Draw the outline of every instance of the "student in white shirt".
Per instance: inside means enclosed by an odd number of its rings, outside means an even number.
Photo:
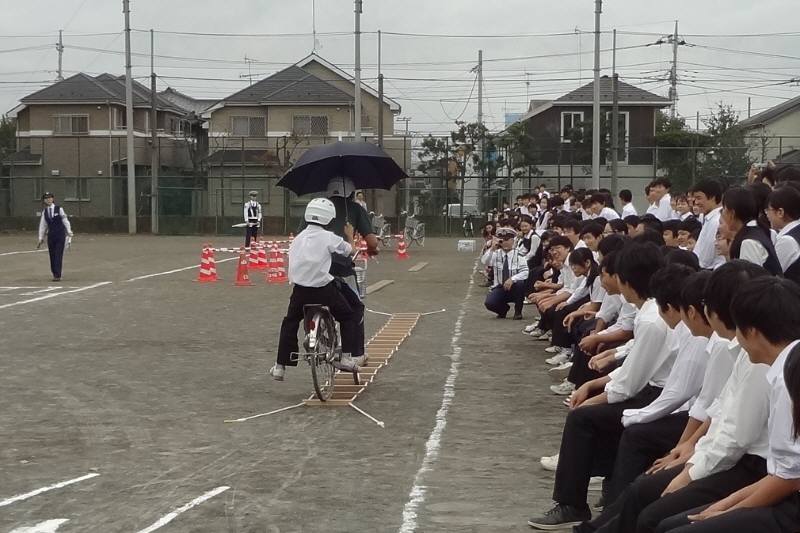
[[[769,408],[766,367],[752,363],[736,341],[736,327],[731,311],[731,303],[742,285],[752,279],[769,277],[764,269],[743,261],[733,261],[714,271],[704,289],[705,313],[712,328],[727,344],[728,353],[722,355],[721,373],[725,373],[734,358],[729,377],[719,396],[709,408],[704,423],[690,419],[678,445],[624,491],[592,524],[598,532],[626,533],[632,531],[654,531],[663,520],[703,503],[709,503],[761,477],[766,468],[766,420]]]
[[[537,529],[552,529],[574,525],[592,517],[586,500],[590,476],[604,470],[609,474],[622,430],[620,419],[622,411],[628,408],[644,407],[658,396],[670,371],[673,358],[667,342],[667,326],[658,314],[657,305],[650,295],[650,278],[663,264],[662,252],[650,243],[632,243],[618,252],[618,274],[621,290],[626,299],[639,308],[634,327],[635,345],[621,367],[607,376],[587,383],[575,391],[571,399],[571,409],[564,427],[553,495],[555,507],[539,516],[529,519],[528,524]]]
[[[700,506],[681,516],[663,522],[663,531],[714,533],[736,531],[745,531],[794,533],[800,530],[800,443],[797,424],[800,420],[800,391],[797,366],[800,355],[800,343],[797,339],[800,331],[800,288],[792,282],[780,278],[767,277],[752,280],[743,285],[730,306],[737,328],[737,338],[754,364],[769,365],[766,377],[769,387],[768,445],[765,476],[707,507]],[[781,309],[780,317],[775,316],[774,309]]]
[[[693,250],[698,257],[702,269],[714,269],[725,263],[725,258],[715,252],[715,243],[722,207],[720,203],[722,199],[722,188],[718,181],[708,179],[700,181],[693,186],[692,192],[696,206],[704,216],[702,229]]]
[[[296,236],[289,248],[288,278],[293,287],[286,315],[281,325],[277,358],[276,364],[268,371],[274,380],[283,381],[286,366],[297,366],[297,361],[291,361],[291,353],[298,352],[297,332],[304,315],[303,307],[308,304],[319,304],[327,306],[336,320],[340,323],[342,356],[334,365],[342,369],[352,371],[366,360],[366,356],[351,356],[358,350],[359,324],[354,311],[338,288],[330,271],[333,254],[348,256],[352,253],[353,228],[348,222],[344,229],[346,241],[326,228],[336,216],[336,209],[333,203],[325,198],[315,198],[307,205],[304,217],[308,226]]]
[[[774,247],[785,276],[796,282],[800,281],[800,263],[789,273],[789,268],[800,260],[800,190],[788,184],[784,184],[773,191],[769,196],[766,214],[773,230],[778,232]]]
[[[731,187],[723,196],[723,210],[721,214],[722,220],[729,232],[735,234],[730,244],[730,259],[742,259],[764,267],[773,275],[778,275],[782,273],[782,269],[774,248],[768,228],[761,227],[757,221],[759,210],[752,190],[748,187]]]
[[[70,222],[63,208],[55,204],[55,197],[53,193],[47,192],[41,197],[45,205],[42,211],[39,225],[37,249],[43,244],[46,234],[52,277],[52,281],[56,282],[61,281],[63,256],[65,247],[73,235]]]
[[[618,196],[621,201],[623,205],[621,215],[621,219],[633,215],[638,216],[638,213],[635,207],[632,203],[632,193],[629,189],[624,189],[619,192]]]
[[[668,178],[661,177],[655,179],[650,185],[650,191],[654,194],[656,206],[656,209],[653,214],[662,222],[673,219],[673,212],[670,193],[671,183]]]
[[[645,214],[651,214],[655,216],[656,212],[658,209],[658,198],[654,190],[651,185],[647,185],[644,190],[645,194],[645,198],[647,199],[648,205],[647,209]]]
[[[620,218],[619,214],[613,209],[606,206],[607,199],[606,195],[602,193],[595,193],[588,199],[588,209],[587,209],[590,218],[596,218],[601,217],[607,220],[605,221],[614,220]]]

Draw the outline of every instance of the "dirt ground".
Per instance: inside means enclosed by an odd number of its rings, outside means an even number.
[[[455,239],[429,239],[424,249],[412,247],[410,261],[396,261],[391,251],[369,266],[369,283],[391,278],[395,283],[367,297],[367,308],[382,312],[425,312],[446,308],[446,312],[424,316],[387,367],[357,402],[357,406],[386,424],[383,429],[350,408],[301,408],[232,425],[222,422],[297,404],[312,391],[309,368],[288,369],[286,382],[276,383],[265,374],[275,357],[277,334],[289,293],[288,285],[269,285],[257,274],[254,287],[233,287],[235,260],[217,264],[223,280],[215,284],[195,284],[201,245],[208,237],[78,236],[66,255],[62,284],[50,283],[47,252],[9,253],[34,250],[34,234],[0,237],[0,531],[117,532],[263,532],[528,531],[527,516],[549,504],[553,477],[540,469],[538,458],[556,452],[566,408],[547,389],[543,345],[519,334],[525,322],[494,319],[482,306],[485,289],[470,284],[477,253],[457,253]],[[367,332],[380,328],[386,316],[367,313]],[[215,246],[239,246],[238,238],[211,238]],[[89,475],[100,474],[59,488],[51,485]],[[443,397],[448,389],[454,393],[442,417]],[[421,260],[430,263],[417,273],[407,269]],[[40,525],[52,520],[68,520],[57,526]],[[159,527],[172,511],[175,519]],[[442,439],[428,439],[437,430]]]

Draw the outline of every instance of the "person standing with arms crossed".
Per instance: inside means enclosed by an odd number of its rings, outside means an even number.
[[[244,204],[244,222],[247,223],[246,230],[246,234],[245,247],[249,247],[251,240],[258,240],[258,230],[262,220],[262,208],[259,202],[256,200],[257,196],[257,191],[250,191],[249,194],[250,200]]]
[[[45,233],[47,233],[47,240],[51,271],[53,276],[52,281],[56,282],[61,281],[63,257],[67,236],[71,238],[73,234],[70,223],[64,210],[59,206],[54,203],[54,193],[47,192],[43,195],[42,199],[45,204],[41,217],[39,226],[37,250],[44,242]]]

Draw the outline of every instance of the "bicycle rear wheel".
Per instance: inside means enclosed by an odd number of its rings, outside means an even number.
[[[418,226],[416,233],[417,238],[416,239],[418,243],[421,247],[424,247],[425,239],[425,224],[423,223]]]
[[[334,388],[334,378],[336,370],[332,363],[332,355],[336,345],[336,331],[329,316],[321,316],[317,321],[317,340],[311,360],[311,368],[313,385],[317,396],[320,401],[327,401],[332,396]]]

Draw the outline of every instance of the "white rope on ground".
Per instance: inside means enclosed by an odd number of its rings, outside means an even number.
[[[378,420],[361,409],[359,408],[351,402],[347,404],[358,412],[377,424],[380,428],[385,428],[385,423],[379,420]]]
[[[475,284],[474,277],[478,267],[477,259],[469,276],[469,282],[465,296],[459,307],[459,312],[454,327],[454,333],[451,339],[451,363],[449,372],[443,388],[442,403],[435,417],[435,425],[426,442],[425,448],[426,452],[421,465],[415,476],[413,485],[409,493],[409,499],[403,508],[402,517],[403,519],[398,533],[411,533],[417,530],[418,525],[417,520],[419,509],[425,500],[427,488],[425,484],[426,474],[431,471],[438,458],[442,438],[447,421],[447,416],[455,395],[455,385],[461,363],[461,348],[459,344],[462,332],[463,322],[473,290]]]
[[[267,416],[290,410],[299,407],[301,407],[305,404],[301,402],[301,403],[268,412],[241,418],[224,420],[224,423],[232,423],[243,422],[258,418]]]

